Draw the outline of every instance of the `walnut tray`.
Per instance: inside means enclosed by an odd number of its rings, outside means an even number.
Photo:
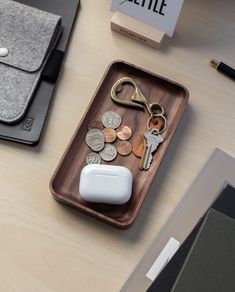
[[[100,83],[84,115],[51,180],[50,185],[51,191],[55,199],[62,203],[72,206],[100,220],[122,229],[128,228],[134,221],[142,205],[162,159],[170,142],[183,113],[187,104],[189,95],[187,90],[182,85],[123,61],[116,61],[109,66]],[[131,154],[126,157],[118,155],[116,159],[108,164],[125,166],[130,169],[133,175],[133,187],[132,196],[129,202],[123,205],[119,206],[104,204],[88,203],[81,199],[79,192],[79,182],[81,170],[86,164],[86,155],[91,151],[85,143],[85,137],[88,130],[88,124],[94,120],[101,120],[102,114],[107,111],[116,111],[122,118],[122,125],[127,125],[132,129],[133,135],[130,141],[132,144],[136,136],[146,128],[147,121],[149,117],[147,111],[130,108],[118,105],[113,102],[110,97],[110,92],[113,85],[117,80],[126,76],[131,77],[136,81],[147,98],[151,101],[156,101],[162,104],[166,110],[168,124],[168,128],[164,134],[164,141],[160,146],[155,154],[151,167],[148,171],[143,171],[139,170],[140,159]],[[122,99],[130,98],[130,89],[127,84],[120,94]]]

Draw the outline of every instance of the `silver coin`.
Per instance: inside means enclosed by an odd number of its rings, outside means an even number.
[[[85,137],[86,143],[92,150],[96,152],[100,151],[104,148],[105,138],[102,131],[98,129],[91,129],[86,135],[86,139]]]
[[[103,160],[108,162],[113,160],[115,159],[117,155],[117,151],[115,147],[113,145],[106,143],[104,149],[100,152],[99,153],[100,156]]]
[[[90,152],[87,156],[86,159],[86,163],[89,164],[100,164],[101,162],[101,158],[99,154],[94,152]]]
[[[115,129],[119,127],[121,124],[122,120],[119,114],[115,112],[112,111],[108,111],[104,113],[102,117],[102,122],[104,126],[104,127],[109,128]]]

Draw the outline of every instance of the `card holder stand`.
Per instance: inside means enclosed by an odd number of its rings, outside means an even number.
[[[134,18],[116,11],[113,15],[112,19],[111,20],[111,28],[112,30],[120,33],[143,44],[151,47],[155,49],[160,49],[160,47],[164,38],[165,34],[164,32],[160,30],[142,22]]]
[[[63,59],[63,55],[65,54],[73,26],[80,2],[80,0],[69,0],[65,2],[63,0],[49,1],[37,0],[39,1],[25,0],[18,0],[18,2],[52,13],[59,15],[62,17],[63,34],[60,39],[55,49],[52,53],[45,67],[39,83],[34,94],[34,96],[23,118],[17,123],[9,125],[0,122],[0,139],[8,140],[32,146],[36,146],[39,142],[48,111],[51,102],[57,79]]]

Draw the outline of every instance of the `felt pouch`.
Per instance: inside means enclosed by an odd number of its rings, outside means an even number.
[[[17,122],[23,117],[32,98],[39,82],[44,68],[51,53],[60,37],[62,31],[61,22],[61,17],[56,15],[27,6],[11,0],[0,0],[0,121],[8,124]]]

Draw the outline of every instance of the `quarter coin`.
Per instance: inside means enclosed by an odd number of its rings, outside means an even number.
[[[104,130],[103,128],[103,133],[105,138],[105,142],[107,143],[111,143],[115,141],[117,136],[116,131],[113,129],[109,128],[105,128]]]
[[[101,158],[99,154],[94,152],[90,152],[87,156],[86,159],[86,163],[89,164],[100,164],[101,162]]]
[[[86,139],[86,143],[93,151],[97,152],[100,151],[104,148],[105,138],[102,131],[98,129],[91,129],[86,135],[85,141]]]
[[[120,128],[117,131],[117,137],[121,140],[125,141],[130,139],[132,135],[132,131],[128,126],[124,126]]]
[[[99,153],[100,157],[105,161],[109,162],[115,159],[117,155],[117,151],[115,147],[113,145],[106,143],[104,149],[100,152]]]
[[[103,125],[101,121],[97,120],[92,120],[88,125],[88,130],[94,129],[98,129],[102,130],[103,129]]]
[[[125,156],[129,155],[132,151],[132,144],[131,146],[130,142],[126,141],[123,141],[119,142],[117,146],[117,150],[120,155]]]
[[[122,120],[119,114],[115,112],[111,111],[108,111],[104,113],[102,117],[102,122],[104,126],[104,127],[109,128],[115,129],[119,127],[122,121]]]

